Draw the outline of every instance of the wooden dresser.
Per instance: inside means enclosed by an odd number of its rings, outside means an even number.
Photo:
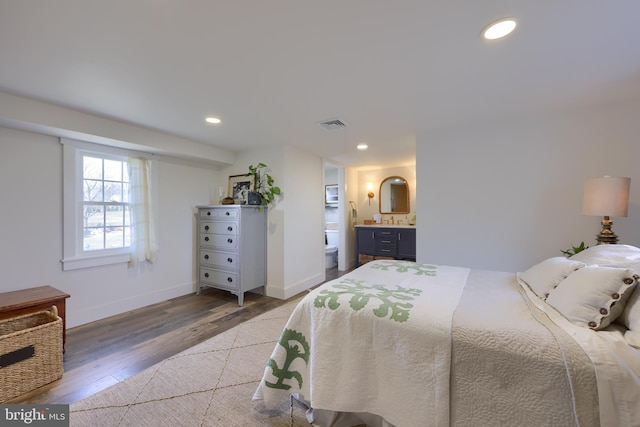
[[[260,209],[256,206],[242,205],[197,206],[198,239],[197,252],[199,278],[197,288],[197,294],[206,286],[226,290],[237,296],[239,306],[243,306],[244,292],[265,286],[267,277],[266,254],[266,208]]]
[[[63,349],[66,339],[66,300],[70,295],[50,286],[37,287],[8,292],[4,293],[0,293],[0,320],[14,317],[39,311],[49,310],[54,304],[57,308],[59,317],[62,319]]]

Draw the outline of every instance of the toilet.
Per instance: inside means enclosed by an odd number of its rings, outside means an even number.
[[[337,266],[338,239],[338,230],[325,230],[326,241],[325,250],[325,268],[332,268]]]

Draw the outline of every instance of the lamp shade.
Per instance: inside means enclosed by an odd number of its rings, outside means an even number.
[[[582,213],[585,215],[619,217],[627,217],[628,211],[630,183],[630,178],[626,177],[606,177],[587,179],[584,186],[583,209]]]

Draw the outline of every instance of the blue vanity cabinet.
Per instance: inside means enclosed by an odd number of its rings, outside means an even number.
[[[375,255],[375,230],[368,228],[362,228],[358,227],[356,230],[356,238],[357,254]]]
[[[416,260],[416,228],[399,228],[397,238],[397,257],[401,259],[405,259]]]
[[[372,226],[356,226],[356,264],[357,266],[377,258],[386,258],[416,260],[416,231],[414,227]]]

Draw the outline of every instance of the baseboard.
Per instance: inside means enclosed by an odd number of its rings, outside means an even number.
[[[324,280],[324,276],[321,272],[306,279],[286,288],[275,288],[272,286],[267,285],[266,290],[266,294],[267,296],[279,299],[286,300],[303,292],[323,282]]]
[[[111,301],[105,304],[95,306],[85,307],[80,310],[70,312],[67,305],[67,328],[81,325],[143,307],[195,292],[195,282],[190,282],[176,285],[172,287],[145,294],[128,297],[115,301]]]

